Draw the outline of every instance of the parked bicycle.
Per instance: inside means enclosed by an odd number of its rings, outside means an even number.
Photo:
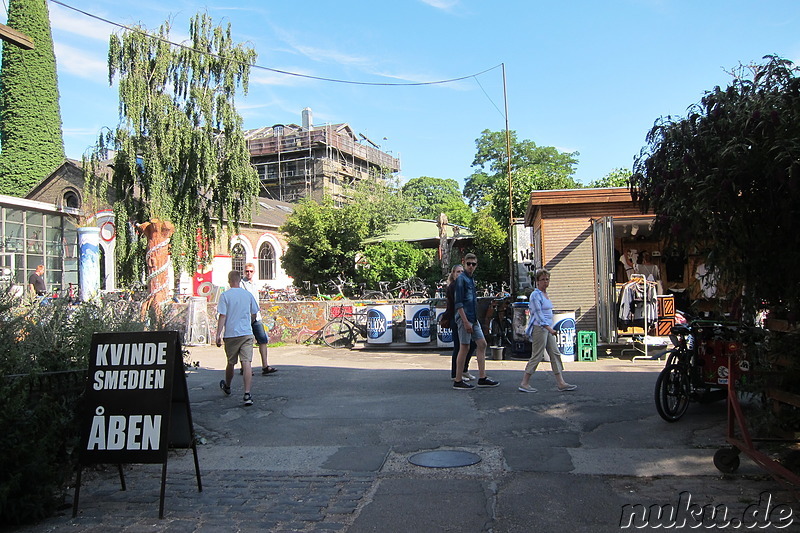
[[[501,297],[492,299],[488,329],[488,339],[491,346],[511,346],[513,341],[513,323],[511,317],[512,313],[511,304],[511,300],[505,297]]]
[[[360,338],[367,339],[367,330],[366,319],[367,311],[354,311],[352,306],[341,305],[330,308],[332,318],[326,323],[322,330],[321,338],[326,345],[332,348],[338,348],[353,347]]]
[[[382,281],[378,282],[380,289],[375,292],[382,295],[384,299],[403,299],[428,298],[428,288],[420,278],[413,277],[398,282],[394,287],[390,288],[390,282]]]

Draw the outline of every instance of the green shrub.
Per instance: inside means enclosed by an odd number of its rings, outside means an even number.
[[[0,412],[0,523],[17,524],[38,520],[50,515],[63,500],[64,493],[77,461],[78,422],[76,418],[77,407],[82,389],[82,381],[75,387],[55,377],[62,377],[70,371],[85,372],[93,332],[144,331],[146,326],[136,303],[86,303],[72,307],[63,301],[55,301],[48,305],[22,301],[7,290],[0,292],[0,404],[3,408]]]

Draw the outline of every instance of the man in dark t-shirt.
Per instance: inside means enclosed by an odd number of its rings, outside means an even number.
[[[46,294],[46,286],[45,282],[43,278],[44,270],[44,265],[41,264],[37,266],[35,271],[29,277],[28,281],[29,285],[28,287],[30,292],[33,294],[41,296]]]

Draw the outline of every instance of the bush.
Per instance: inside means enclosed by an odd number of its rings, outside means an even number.
[[[0,406],[0,473],[0,523],[17,524],[38,520],[51,515],[63,499],[64,490],[77,463],[78,422],[76,415],[84,380],[71,380],[77,387],[55,377],[68,377],[73,370],[81,377],[87,368],[88,353],[93,332],[144,331],[145,324],[136,305],[89,303],[73,306],[57,300],[47,305],[21,301],[7,289],[0,292]]]

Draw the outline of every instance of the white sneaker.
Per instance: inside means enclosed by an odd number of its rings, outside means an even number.
[[[521,392],[531,393],[534,393],[539,392],[534,388],[528,384],[529,385],[520,385],[517,389]]]
[[[467,381],[476,379],[476,377],[468,372],[465,372],[461,375],[463,376],[462,379]]]

